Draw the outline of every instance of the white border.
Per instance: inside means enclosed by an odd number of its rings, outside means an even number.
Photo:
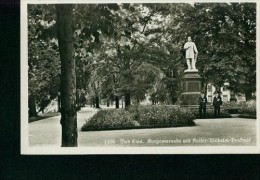
[[[20,29],[21,40],[20,44],[21,50],[21,64],[20,62],[21,70],[21,98],[21,147],[21,153],[27,152],[29,147],[29,140],[28,119],[28,57],[28,38],[27,34],[28,30],[27,17],[27,6],[26,1],[22,0],[20,6],[21,10],[20,23],[21,31]]]
[[[62,0],[62,2],[57,0],[21,0],[21,70],[21,154],[29,154],[34,155],[39,154],[43,155],[44,154],[62,155],[67,154],[133,154],[259,154],[260,152],[259,134],[260,123],[257,118],[257,126],[256,130],[257,134],[256,141],[256,146],[187,146],[147,147],[77,147],[73,148],[51,147],[30,147],[29,144],[28,117],[28,61],[28,55],[27,51],[28,47],[27,28],[27,4],[72,4],[80,3],[84,4],[109,3],[184,3],[205,2],[209,3],[224,2],[252,2],[257,4],[257,17],[256,22],[257,26],[256,43],[256,68],[257,72],[259,72],[260,68],[258,64],[259,54],[257,50],[259,46],[259,30],[260,20],[259,16],[260,8],[259,2],[257,0],[231,1],[226,1],[222,0],[216,1],[194,0],[174,0],[131,0],[130,2],[125,0],[115,0],[111,1],[105,0],[90,0],[86,1],[80,0],[73,0],[73,2],[69,0]],[[259,103],[258,99],[259,95],[259,83],[257,83],[257,113],[257,117],[259,117]],[[259,78],[259,73],[257,74],[257,82]]]

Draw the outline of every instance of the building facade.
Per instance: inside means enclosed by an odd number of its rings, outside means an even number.
[[[220,88],[222,100],[224,102],[230,102],[232,98],[236,100],[236,102],[246,101],[245,96],[245,95],[241,93],[235,94],[234,94],[228,89],[229,83],[225,83],[223,87]],[[216,87],[212,84],[210,82],[207,86],[207,96],[208,102],[212,102],[214,97],[214,92],[216,91]]]

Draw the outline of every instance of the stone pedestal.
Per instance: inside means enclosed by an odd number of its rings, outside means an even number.
[[[184,73],[183,82],[182,80],[184,91],[181,95],[181,101],[182,105],[198,105],[198,99],[199,99],[202,87],[201,82],[201,78],[199,74],[198,75],[198,70],[185,70]]]

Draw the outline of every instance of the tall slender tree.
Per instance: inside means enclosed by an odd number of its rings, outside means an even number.
[[[77,122],[76,99],[76,81],[75,64],[73,42],[72,19],[73,6],[69,4],[64,4],[60,5],[56,5],[57,20],[58,40],[59,48],[61,63],[61,115],[62,137],[62,147],[72,147],[77,146],[77,136],[78,138],[77,129]]]

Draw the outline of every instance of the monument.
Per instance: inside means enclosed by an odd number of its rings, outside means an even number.
[[[191,37],[188,37],[188,42],[186,42],[184,46],[186,62],[188,67],[189,68],[184,71],[184,75],[182,83],[183,87],[183,92],[181,95],[181,99],[182,105],[198,105],[198,99],[199,99],[202,88],[201,85],[201,78],[199,74],[198,75],[198,71],[196,68],[196,64],[198,53],[197,47],[196,46],[194,42],[193,43]]]

